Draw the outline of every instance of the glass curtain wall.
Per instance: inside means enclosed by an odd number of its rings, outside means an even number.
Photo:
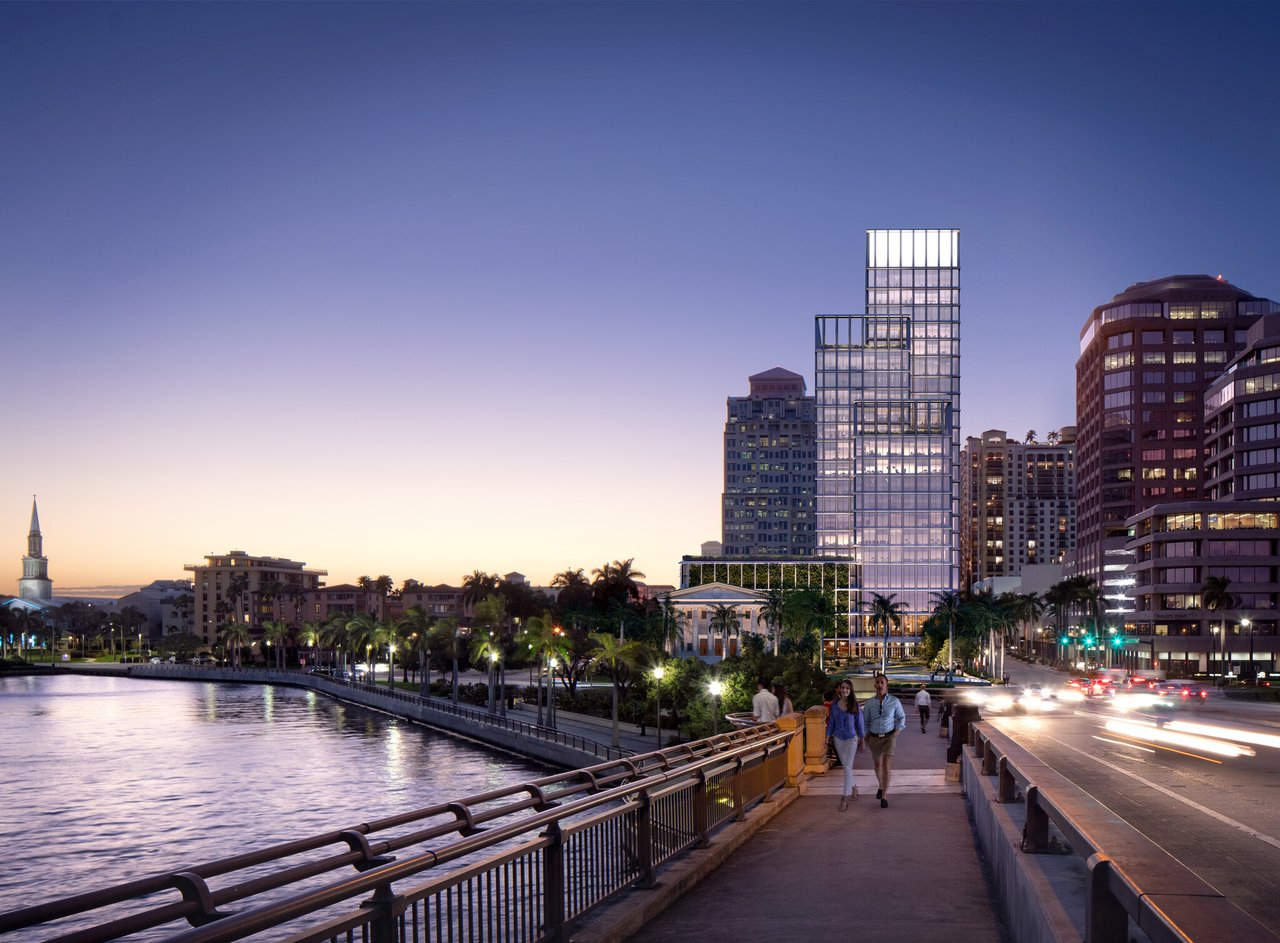
[[[855,588],[848,621],[852,654],[878,658],[882,629],[869,623],[872,594],[893,595],[904,611],[902,630],[891,629],[890,658],[910,652],[931,609],[931,594],[959,586],[959,358],[960,332],[958,230],[871,230],[867,231],[866,314],[816,316],[815,365],[819,451],[817,466],[817,555],[847,559],[855,565]]]

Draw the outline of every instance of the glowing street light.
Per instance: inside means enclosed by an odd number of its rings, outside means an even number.
[[[661,683],[665,673],[665,668],[659,663],[652,671],[656,684],[656,714],[657,738],[658,750],[662,749],[661,705]]]
[[[715,700],[714,702],[713,723],[713,735],[718,733],[718,719],[720,707],[720,700],[723,690],[722,682],[717,679],[710,682],[709,687],[709,691]]]

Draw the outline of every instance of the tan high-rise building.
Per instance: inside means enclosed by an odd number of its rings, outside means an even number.
[[[1047,441],[1014,441],[1002,430],[991,430],[967,439],[961,461],[962,525],[961,553],[965,587],[993,577],[1018,577],[1025,565],[1060,564],[1075,546],[1075,428],[1069,426],[1050,434]]]
[[[243,551],[236,550],[222,555],[207,555],[203,564],[187,564],[183,569],[193,573],[193,620],[195,632],[210,646],[218,640],[221,625],[230,622],[242,622],[248,625],[255,639],[261,637],[261,623],[274,619],[286,600],[294,611],[301,606],[306,593],[320,588],[320,577],[327,575],[327,571],[306,569],[304,563],[281,558],[252,556]],[[287,611],[280,616],[288,619]]]

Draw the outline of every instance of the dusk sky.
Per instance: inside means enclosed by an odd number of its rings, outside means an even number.
[[[746,394],[748,376],[779,364],[813,380],[813,315],[861,311],[866,228],[960,228],[963,433],[1048,431],[1073,422],[1078,333],[1091,309],[1134,282],[1176,273],[1219,274],[1254,294],[1280,299],[1280,5],[1272,4],[269,4],[2,4],[0,8],[0,284],[9,436],[0,470],[0,541],[10,549],[0,591],[16,592],[33,493],[37,493],[55,592],[183,577],[182,565],[233,549],[306,561],[337,583],[365,574],[455,583],[471,570],[518,571],[543,584],[557,571],[631,556],[652,583],[676,583],[678,558],[719,535],[725,397]]]

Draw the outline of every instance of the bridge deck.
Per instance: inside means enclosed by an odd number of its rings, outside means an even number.
[[[842,775],[839,768],[811,780],[805,794],[753,837],[722,866],[631,939],[648,943],[691,940],[789,940],[854,938],[920,941],[1007,941],[977,851],[959,784],[944,782],[945,741],[937,736],[937,713],[923,736],[909,704],[908,727],[899,736],[889,808],[883,810],[874,798],[876,787],[869,752],[857,758],[858,799],[843,814],[837,811]]]

